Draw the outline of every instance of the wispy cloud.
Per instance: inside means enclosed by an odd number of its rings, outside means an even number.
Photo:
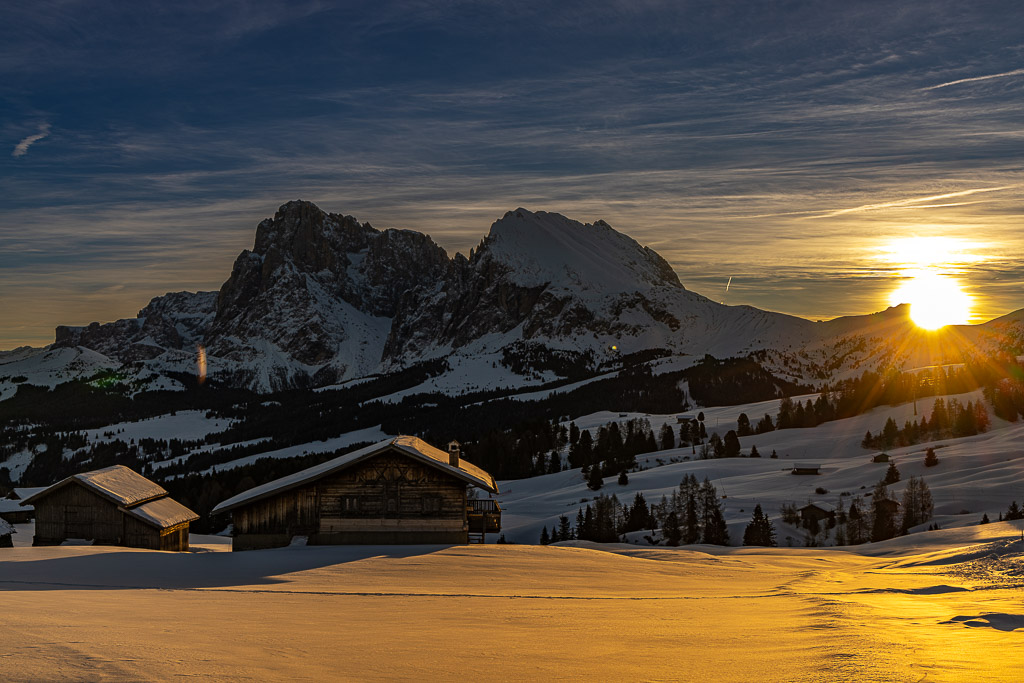
[[[1024,68],[1000,73],[960,79],[919,89],[923,91],[928,91],[947,87],[965,83],[981,81],[1000,78],[1024,75]]]
[[[806,217],[810,219],[829,218],[854,213],[892,208],[933,208],[940,205],[925,204],[933,201],[973,195],[979,193],[994,192],[1017,188],[1017,184],[991,188],[980,188],[948,193],[873,204],[869,204],[827,212],[822,214]]]
[[[50,127],[50,123],[44,123],[39,126],[39,132],[35,134],[26,137],[19,142],[14,148],[11,155],[16,158],[25,155],[33,144],[49,136]]]

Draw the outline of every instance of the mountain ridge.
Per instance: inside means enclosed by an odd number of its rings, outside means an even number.
[[[326,386],[438,360],[452,372],[448,388],[532,384],[557,379],[558,374],[528,359],[552,355],[593,370],[610,358],[654,350],[694,358],[757,355],[770,369],[789,380],[806,382],[910,359],[915,354],[891,342],[921,336],[903,306],[872,314],[817,322],[747,306],[725,306],[686,288],[662,256],[600,220],[585,224],[555,213],[518,208],[500,217],[468,257],[458,252],[451,257],[427,235],[412,230],[378,229],[351,216],[325,212],[311,202],[293,199],[257,225],[252,249],[240,252],[226,281],[217,292],[173,292],[149,301],[136,318],[80,327],[58,326],[54,343],[45,349],[88,349],[106,359],[105,363],[86,353],[82,373],[91,366],[118,367],[142,386],[167,385],[170,374],[194,372],[196,346],[205,346],[212,378],[225,383],[266,392],[291,387]],[[970,342],[999,343],[999,334],[1020,341],[1024,315],[1011,314],[986,325],[965,327],[962,336]],[[0,377],[18,372],[0,351]]]

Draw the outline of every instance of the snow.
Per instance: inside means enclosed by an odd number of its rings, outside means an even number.
[[[120,440],[126,442],[147,438],[159,440],[200,440],[210,434],[222,431],[231,426],[233,420],[217,418],[213,419],[207,417],[205,411],[197,410],[185,410],[132,422],[117,423],[104,427],[82,432],[90,442]]]
[[[184,523],[198,520],[199,516],[170,497],[159,498],[125,510],[126,513],[146,523],[158,528],[168,528]]]
[[[503,532],[511,542],[537,543],[542,527],[552,527],[564,513],[573,522],[577,510],[599,494],[616,495],[622,503],[629,503],[639,491],[650,505],[671,494],[686,473],[709,479],[719,489],[732,543],[738,543],[757,503],[779,528],[779,545],[803,545],[803,532],[780,525],[779,512],[783,504],[803,505],[812,502],[836,506],[842,493],[846,508],[855,497],[863,508],[871,501],[866,495],[884,474],[888,464],[870,462],[877,452],[859,446],[867,429],[877,433],[890,416],[900,425],[914,417],[914,404],[880,407],[857,417],[829,422],[812,429],[787,429],[739,438],[744,455],[755,444],[762,457],[701,460],[690,446],[636,456],[642,471],[629,473],[629,483],[622,487],[610,476],[599,493],[589,490],[578,469],[527,479],[500,482]],[[995,418],[988,433],[888,450],[903,479],[888,489],[899,499],[910,476],[922,477],[930,488],[935,504],[935,519],[943,528],[976,524],[986,512],[994,521],[1012,500],[1021,500],[1020,480],[1024,479],[1024,423],[1009,423]],[[753,423],[766,412],[775,415],[778,400],[737,406],[703,409],[708,433],[734,430],[736,417],[744,411]],[[578,427],[594,431],[611,420],[624,423],[630,418],[648,418],[656,434],[665,421],[675,427],[675,415],[602,412],[573,418]],[[821,475],[795,476],[789,471],[798,463],[822,464]],[[936,467],[923,466],[926,447],[934,446],[940,462]],[[918,415],[930,415],[935,396],[917,400]],[[964,403],[981,399],[981,391],[951,396]],[[769,458],[774,449],[779,458]],[[819,486],[828,493],[817,493]]]
[[[245,466],[264,458],[287,458],[316,453],[323,453],[333,451],[359,443],[380,441],[391,437],[382,431],[380,425],[353,431],[321,441],[310,442],[259,453],[219,464],[203,472],[208,475],[215,469],[219,471]],[[256,443],[262,440],[253,440],[239,445]],[[169,464],[175,459],[164,462]]]
[[[924,553],[900,544],[885,556],[821,549],[636,548],[579,543],[563,546],[390,546],[296,547],[231,554],[218,538],[192,536],[193,553],[173,553],[95,546],[39,547],[19,546],[0,550],[0,585],[5,631],[0,647],[6,678],[14,680],[163,680],[187,676],[216,680],[462,680],[533,680],[884,681],[1018,681],[1022,653],[1021,576],[1005,576],[996,565],[1021,561],[1020,527],[1005,523],[975,528],[984,534],[964,539],[959,530],[932,532],[938,540]],[[986,553],[994,559],[976,573],[976,557]],[[944,564],[925,564],[934,552],[945,553]]]
[[[440,450],[415,437],[399,436],[379,442],[277,480],[252,488],[218,504],[212,512],[226,512],[245,504],[264,498],[275,493],[293,488],[343,469],[359,461],[376,455],[388,449],[395,449],[420,461],[450,473],[471,484],[490,492],[497,493],[497,488],[493,478],[489,474],[463,459],[457,467],[450,465],[448,453]]]
[[[73,481],[77,481],[100,495],[113,501],[122,506],[130,506],[168,494],[166,490],[127,467],[119,465],[73,475],[25,500],[25,502],[33,501],[47,492],[65,485]]]
[[[7,468],[10,472],[10,477],[12,481],[19,481],[22,475],[32,461],[34,454],[28,450],[23,450],[8,457],[6,461],[0,463],[0,468]]]
[[[512,280],[522,286],[530,287],[548,284],[552,288],[569,291],[584,298],[642,290],[665,283],[665,275],[652,253],[627,235],[617,232],[604,223],[583,224],[556,213],[533,212],[520,208],[507,214],[492,225],[488,238],[487,248],[494,258],[513,269]],[[545,245],[545,249],[538,249],[538,245]]]
[[[12,381],[16,378],[25,377],[25,384],[52,387],[79,377],[86,377],[103,370],[116,369],[121,364],[97,352],[83,347],[65,348],[54,348],[50,347],[36,348],[26,346],[9,351],[0,351],[0,401],[10,398],[16,393],[20,384]]]

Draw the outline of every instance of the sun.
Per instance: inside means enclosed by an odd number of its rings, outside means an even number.
[[[890,295],[890,305],[910,304],[910,317],[916,325],[928,330],[934,330],[950,325],[967,324],[971,310],[971,299],[954,278],[927,270],[907,272],[911,278]]]

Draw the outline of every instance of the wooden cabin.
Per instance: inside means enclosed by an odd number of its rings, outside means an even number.
[[[91,540],[98,545],[115,545],[156,550],[187,551],[189,547],[189,524],[200,517],[170,497],[166,490],[127,467],[117,465],[71,476],[23,500],[22,505],[34,505],[36,514],[35,535],[33,541],[34,546],[58,545],[69,539]]]
[[[821,467],[820,465],[803,464],[797,464],[792,467],[791,473],[794,475],[819,475]]]
[[[890,460],[890,456],[886,453],[879,453],[872,458],[872,462],[877,463],[888,463]]]
[[[461,458],[460,447],[453,442],[446,453],[415,437],[400,435],[244,492],[215,506],[213,513],[233,513],[233,551],[288,546],[295,537],[304,537],[308,545],[357,544],[463,544],[473,541],[483,542],[486,534],[500,531],[500,508],[494,499],[469,499],[469,486],[491,494],[499,493],[492,475]]]
[[[39,488],[14,488],[6,499],[0,499],[0,519],[3,519],[12,524],[20,524],[30,522],[34,516],[34,506],[22,505],[23,500],[45,489],[46,487]]]
[[[3,519],[0,519],[0,548],[8,548],[13,547],[12,535],[15,531],[12,525]]]
[[[810,503],[799,509],[802,525],[807,526],[813,520],[817,522],[821,522],[827,519],[834,514],[834,510],[830,505],[822,503]]]
[[[20,500],[11,498],[0,499],[0,519],[12,524],[20,524],[30,522],[33,515],[33,511],[31,507],[22,506]]]

